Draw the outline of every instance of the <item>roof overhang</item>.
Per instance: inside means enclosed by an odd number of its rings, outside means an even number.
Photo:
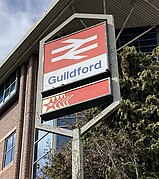
[[[130,13],[131,11],[131,15],[125,25],[125,28],[146,26],[150,26],[157,25],[159,21],[159,0],[126,0],[128,1],[120,0],[115,0],[117,1],[111,0],[55,0],[53,4],[40,20],[36,22],[32,28],[25,36],[15,48],[11,52],[0,64],[0,83],[15,69],[20,65],[26,61],[27,61],[31,54],[36,54],[37,56],[39,49],[39,44],[40,40],[46,36],[68,18],[75,13],[104,14],[102,13],[113,14],[115,22],[115,26],[117,29],[121,29],[125,21]],[[87,20],[81,21],[83,22],[77,21],[74,27],[78,26],[79,28],[83,28],[83,23],[87,26],[89,26],[89,22]],[[77,28],[67,27],[64,31],[59,33],[67,34],[76,29]]]

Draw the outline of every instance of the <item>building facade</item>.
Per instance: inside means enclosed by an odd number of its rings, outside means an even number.
[[[159,14],[159,1],[138,0],[136,1],[128,0],[127,2],[118,0],[114,2],[113,0],[95,0],[91,1],[87,0],[65,0],[67,1],[57,0],[45,14],[33,27],[15,48],[0,64],[0,179],[25,179],[38,178],[41,174],[39,168],[45,163],[44,156],[48,153],[43,151],[50,148],[50,147],[56,150],[57,146],[70,139],[68,137],[64,137],[59,135],[55,135],[49,132],[37,130],[35,128],[35,122],[37,87],[38,86],[37,79],[39,71],[39,53],[40,41],[71,16],[75,13],[96,14],[111,14],[114,16],[116,31],[116,36],[121,33],[117,41],[117,47],[119,48],[131,41],[130,46],[132,45],[136,46],[138,50],[149,54],[153,49],[158,46],[159,40],[158,30]],[[51,40],[75,32],[91,25],[93,23],[82,19],[71,23],[53,36]],[[55,120],[44,122],[50,125],[56,125],[65,128],[67,128],[62,117]],[[66,116],[70,121],[75,120],[77,114],[71,114],[73,115]]]

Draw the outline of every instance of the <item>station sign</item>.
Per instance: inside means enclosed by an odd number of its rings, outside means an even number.
[[[44,53],[43,76],[43,91],[51,90],[51,89],[74,82],[96,75],[105,72],[108,67],[108,58],[107,43],[107,39],[106,22],[104,22],[94,26],[75,33],[67,36],[63,38],[50,42],[44,44]],[[74,100],[72,96],[68,101]]]
[[[91,106],[96,104],[95,101],[97,99],[111,95],[110,80],[110,78],[107,78],[90,84],[84,85],[84,86],[73,89],[54,95],[44,98],[43,97],[42,104],[42,114],[46,114],[48,113],[57,111],[61,109],[68,108],[70,109],[71,106],[75,106],[79,104],[82,105],[83,105],[84,102],[87,107],[87,103],[91,102]],[[106,103],[106,101],[103,102]],[[93,99],[93,104],[92,102]],[[68,112],[68,109],[67,110]]]

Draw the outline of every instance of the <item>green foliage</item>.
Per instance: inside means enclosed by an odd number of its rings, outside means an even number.
[[[116,127],[111,130],[121,130],[125,133],[129,135],[130,140],[134,143],[134,147],[136,148],[138,156],[138,169],[140,173],[140,177],[152,177],[157,178],[159,175],[159,168],[158,170],[159,162],[159,107],[159,63],[155,57],[158,53],[158,47],[154,50],[152,55],[146,55],[141,53],[137,53],[134,47],[132,48],[128,47],[119,55],[119,59],[121,67],[121,72],[120,76],[121,88],[122,100],[120,108],[117,113],[115,117],[113,115],[114,120],[109,119],[109,127]],[[127,66],[124,65],[127,64]]]
[[[119,110],[114,113],[95,127],[83,137],[84,153],[84,161],[85,179],[103,179],[128,178],[133,179],[137,178],[144,179],[155,179],[159,178],[159,63],[156,58],[159,54],[159,48],[154,49],[151,55],[147,55],[143,53],[138,53],[134,47],[127,47],[118,55],[120,78],[120,82],[122,101]],[[65,153],[71,150],[70,144],[60,152],[56,154],[51,165],[46,167],[44,173],[54,179],[67,179],[71,178],[71,152]],[[94,108],[87,112],[85,116],[85,120],[79,122],[77,126],[81,126],[96,114],[100,112],[100,109]],[[69,163],[65,162],[69,160]]]
[[[48,153],[49,154],[45,157],[48,159],[48,157],[50,162],[45,165],[41,170],[43,172],[43,176],[40,177],[40,179],[44,179],[49,177],[51,179],[70,179],[72,178],[71,167],[72,169],[71,162],[71,147],[70,143],[66,146],[61,146],[61,148],[56,152],[54,156],[53,157],[52,152]]]
[[[137,160],[134,149],[133,145],[127,136],[121,131],[114,133],[108,128],[104,126],[103,127],[102,129],[101,129],[94,135],[89,138],[89,142],[84,143],[84,154],[85,174],[85,178],[97,179],[97,178],[101,179],[110,178],[129,178],[129,176],[136,178],[138,177],[137,164]],[[100,134],[99,136],[99,132],[103,134]]]

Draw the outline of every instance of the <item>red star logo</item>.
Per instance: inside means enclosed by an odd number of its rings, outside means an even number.
[[[44,101],[43,107],[44,105],[46,108],[45,112],[48,112],[50,109],[53,110],[59,109],[64,107],[69,106],[69,100],[74,96],[72,95],[68,95],[68,96],[64,94],[60,95],[58,95],[53,97],[48,100],[47,100],[46,104]]]
[[[51,109],[54,109],[55,107],[55,105],[51,97],[50,100],[47,104],[45,104],[43,105],[47,107],[46,112]]]

